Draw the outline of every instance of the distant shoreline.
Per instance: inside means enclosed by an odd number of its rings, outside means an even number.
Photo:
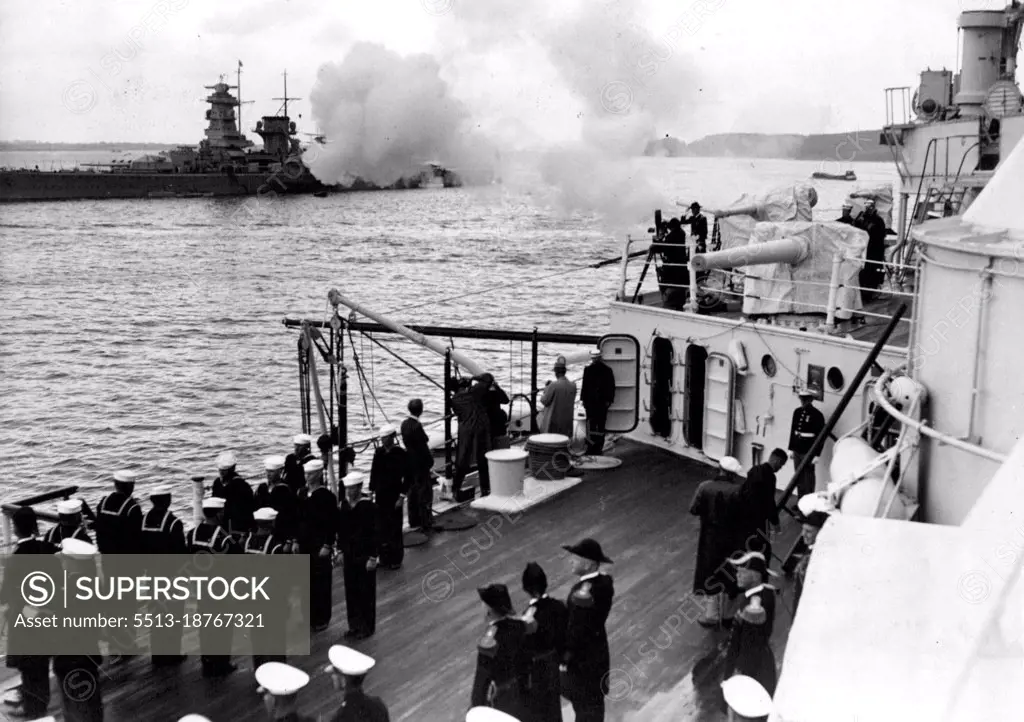
[[[69,150],[74,151],[106,150],[110,151],[117,150],[168,150],[181,145],[192,145],[190,144],[160,143],[125,143],[111,142],[89,143],[69,143],[24,141],[16,140],[14,141],[0,141],[0,152],[63,151]]]
[[[790,134],[731,133],[710,135],[688,144],[671,136],[649,141],[642,155],[660,157],[727,157],[760,158],[818,161],[841,164],[857,162],[892,162],[890,148],[880,143],[880,130],[862,130],[845,133],[800,135]]]

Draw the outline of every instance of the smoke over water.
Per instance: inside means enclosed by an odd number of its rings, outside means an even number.
[[[695,31],[691,9],[656,39],[640,22],[640,1],[622,0],[615,3],[577,0],[573,7],[533,0],[478,0],[458,3],[439,22],[440,51],[436,59],[424,55],[402,58],[376,45],[356,45],[342,63],[324,66],[312,95],[314,116],[331,141],[312,165],[317,176],[333,182],[353,174],[378,182],[391,182],[432,158],[452,167],[489,165],[500,154],[530,147],[533,169],[548,186],[546,200],[567,212],[600,213],[612,228],[646,221],[655,207],[665,207],[666,195],[644,178],[635,161],[649,140],[684,129],[683,120],[698,110],[699,82],[683,56],[680,40]],[[529,86],[536,74],[552,80],[550,92],[570,110],[551,111],[547,123],[572,130],[567,137],[552,141],[536,123],[537,85]],[[720,6],[724,0],[699,0],[698,4]]]

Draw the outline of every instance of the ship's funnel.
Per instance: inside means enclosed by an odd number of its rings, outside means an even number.
[[[1023,16],[1020,7],[1011,6],[1001,11],[966,11],[959,16],[958,25],[962,33],[962,52],[959,90],[954,99],[955,104],[960,106],[962,115],[981,116],[989,90],[996,82],[1005,77],[1013,78]]]

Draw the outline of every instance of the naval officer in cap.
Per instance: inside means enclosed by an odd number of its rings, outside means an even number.
[[[724,699],[729,711],[728,722],[765,722],[772,710],[772,700],[770,695],[755,679],[742,675],[736,675],[721,683],[722,690]]]
[[[565,634],[568,621],[568,610],[561,601],[547,596],[547,576],[538,563],[530,562],[522,574],[522,587],[531,598],[529,605],[522,618],[527,624],[526,648],[531,660],[530,666],[527,702],[531,711],[530,722],[558,722],[562,721],[559,666],[565,650]]]
[[[563,694],[573,705],[577,722],[603,722],[610,667],[610,655],[605,625],[610,611],[614,595],[614,585],[611,577],[599,569],[602,563],[613,563],[604,554],[600,544],[592,538],[585,538],[576,544],[563,546],[571,555],[572,573],[579,575],[567,598],[568,620],[566,635],[566,647],[561,666],[564,675]]]
[[[263,664],[269,662],[286,662],[285,648],[286,650],[288,606],[285,602],[273,619],[266,620],[264,627],[250,629],[253,648],[253,669],[257,669]],[[279,519],[278,512],[269,506],[254,511],[255,530],[246,535],[242,548],[245,554],[256,555],[277,555],[289,553],[289,547],[285,541],[276,535],[274,529],[276,520]],[[259,655],[255,650],[262,650]],[[272,653],[268,650],[279,650]]]
[[[89,647],[86,654],[56,655],[53,660],[54,673],[62,696],[63,718],[64,722],[103,722],[102,675],[99,670],[102,659],[99,646],[101,630],[84,628],[75,631],[77,648]],[[74,538],[69,538],[62,541],[59,557],[67,574],[67,584],[69,588],[75,588],[80,577],[90,577],[96,574],[97,547]],[[109,615],[109,602],[94,599],[77,607],[82,616]]]
[[[82,499],[71,499],[58,502],[57,509],[59,520],[58,524],[50,528],[45,538],[48,543],[58,547],[64,538],[75,538],[88,543],[94,542],[83,524],[82,512],[83,504]]]
[[[330,669],[336,688],[343,686],[343,700],[341,706],[332,718],[330,722],[389,722],[389,713],[387,707],[379,697],[367,695],[363,688],[365,677],[375,664],[375,660],[353,649],[340,645],[333,645],[329,651]]]
[[[172,492],[169,486],[154,488],[149,494],[153,507],[143,516],[141,536],[142,543],[140,549],[144,555],[187,554],[187,549],[183,522],[170,509]],[[149,602],[147,611],[153,613],[159,620],[149,629],[152,664],[158,667],[180,664],[186,658],[181,653],[182,627],[178,623],[184,610],[184,600],[162,599]],[[172,651],[156,653],[158,649]],[[171,624],[164,620],[175,620]]]
[[[309,555],[310,573],[310,627],[314,633],[327,628],[332,616],[332,577],[334,549],[338,531],[338,502],[335,494],[323,485],[323,462],[314,458],[303,466],[309,494],[300,503],[299,553]]]
[[[375,633],[376,610],[376,572],[379,562],[379,544],[378,513],[374,502],[362,495],[362,487],[365,477],[361,472],[353,471],[343,478],[345,496],[339,511],[338,539],[343,558],[343,569],[347,615],[349,628],[345,635],[347,639],[363,639]]]
[[[762,552],[752,551],[732,556],[728,561],[735,569],[736,584],[743,592],[742,603],[745,608],[754,596],[759,596],[767,618],[764,632],[769,639],[772,635],[775,617],[777,589],[771,584],[767,582],[769,576],[778,576],[775,572],[771,571],[767,560]]]
[[[270,719],[274,722],[315,722],[315,718],[300,714],[298,703],[298,692],[308,684],[310,679],[308,674],[292,666],[277,662],[267,662],[255,670],[255,676]]]
[[[806,388],[801,388],[798,394],[801,406],[793,411],[790,435],[789,448],[793,455],[794,469],[798,469],[810,451],[816,438],[825,427],[826,423],[823,414],[812,405],[816,397],[814,392]],[[798,479],[796,487],[798,497],[813,493],[816,483],[814,466],[816,461],[816,457],[810,459]],[[821,452],[819,447],[817,454]]]
[[[515,616],[507,587],[501,584],[492,584],[477,591],[487,608],[487,628],[478,643],[478,658],[471,696],[471,706],[490,706],[516,716],[524,716],[527,712],[526,699],[530,669],[530,658],[526,643],[527,623]]]
[[[307,434],[298,434],[293,439],[294,451],[285,457],[284,477],[286,482],[298,496],[302,495],[306,482],[305,475],[303,469],[305,464],[318,458],[311,452],[312,438]]]
[[[190,554],[219,554],[239,553],[240,549],[232,537],[222,525],[223,512],[225,505],[225,499],[218,497],[209,497],[202,501],[204,520],[186,534],[186,544]],[[216,628],[212,625],[203,625],[199,631],[201,657],[203,676],[208,677],[226,676],[237,669],[231,662],[231,656],[223,651],[230,648],[233,635],[233,628],[229,627]],[[197,612],[201,614],[217,614],[223,611],[222,605],[204,595],[197,603]]]
[[[221,454],[217,460],[219,478],[214,482],[211,495],[225,499],[224,522],[228,531],[239,539],[252,528],[252,514],[255,509],[255,500],[253,490],[246,480],[237,473],[236,467],[237,461],[233,452],[228,451]]]

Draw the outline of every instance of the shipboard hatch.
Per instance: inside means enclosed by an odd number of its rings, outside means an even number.
[[[613,334],[604,336],[599,340],[598,345],[602,352],[603,361],[611,368],[615,376],[616,390],[614,401],[608,412],[605,428],[608,433],[624,434],[634,430],[639,422],[640,345],[635,337],[624,334]]]
[[[653,434],[667,438],[671,436],[672,422],[671,414],[673,390],[673,378],[675,366],[674,359],[674,351],[672,342],[669,338],[658,337],[653,340],[651,355],[651,363],[652,377],[650,387],[650,423]]]
[[[684,439],[687,445],[700,449],[703,445],[705,379],[708,354],[704,347],[696,344],[692,344],[687,347],[685,358],[684,413]]]
[[[717,459],[732,455],[732,450],[734,431],[734,407],[735,365],[733,360],[728,354],[713,353],[708,356],[707,361],[704,402],[704,429],[703,452],[710,457]]]

